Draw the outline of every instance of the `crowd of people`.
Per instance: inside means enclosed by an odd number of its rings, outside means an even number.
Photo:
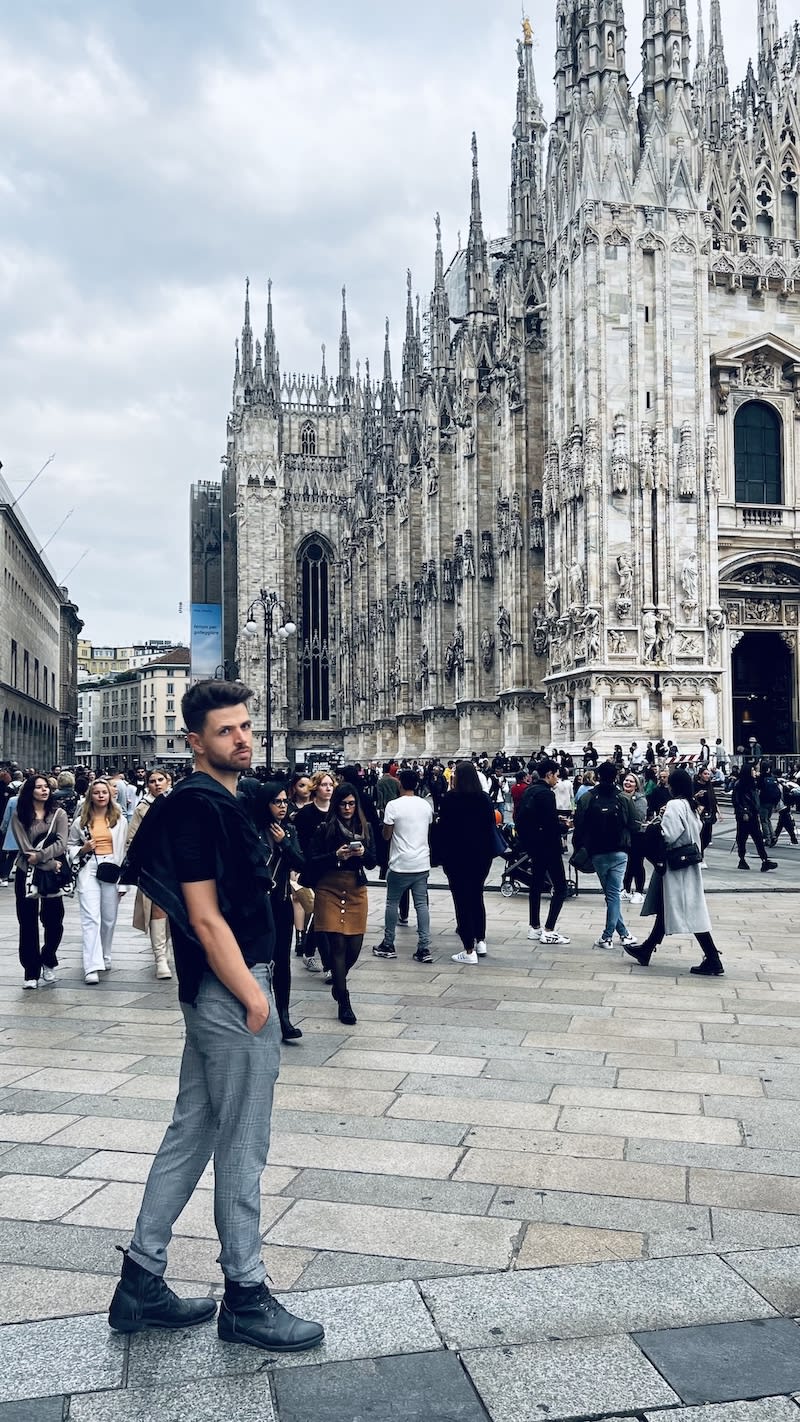
[[[395,960],[397,925],[416,917],[415,963],[432,963],[428,890],[431,866],[442,866],[451,894],[461,950],[451,956],[458,965],[477,965],[489,952],[484,891],[494,859],[524,856],[529,866],[529,941],[541,945],[569,945],[558,924],[568,888],[567,873],[594,873],[603,890],[604,918],[595,947],[609,949],[614,940],[644,969],[669,934],[694,934],[702,951],[698,977],[723,973],[703,890],[704,857],[720,817],[719,789],[730,789],[740,868],[748,869],[747,846],[752,841],[764,872],[777,868],[766,852],[784,829],[795,844],[792,790],[753,749],[735,765],[719,743],[688,758],[669,741],[603,757],[588,743],[579,768],[570,754],[542,748],[527,761],[501,756],[327,767],[308,773],[253,775],[249,690],[240,683],[212,680],[192,685],[181,703],[194,770],[176,781],[164,767],[132,774],[0,772],[5,883],[13,876],[24,989],[56,982],[66,893],[78,893],[85,982],[97,985],[113,967],[113,936],[122,894],[135,885],[134,926],[149,934],[157,978],[176,976],[186,1035],[174,1115],[154,1160],[109,1313],[110,1327],[127,1334],[151,1327],[180,1329],[205,1322],[217,1312],[214,1299],[179,1297],[164,1282],[171,1231],[213,1154],[216,1224],[225,1283],[217,1324],[220,1339],[271,1351],[301,1352],[324,1341],[323,1325],[291,1314],[267,1288],[260,1238],[260,1184],[269,1146],[271,1108],[282,1043],[303,1037],[291,1019],[291,962],[326,978],[341,1024],[356,1026],[350,975],[362,950],[368,911],[368,872],[376,867],[386,889],[382,938],[371,950],[376,959]],[[640,943],[625,922],[625,905],[637,905],[653,927]],[[543,896],[549,889],[548,912],[542,925]]]

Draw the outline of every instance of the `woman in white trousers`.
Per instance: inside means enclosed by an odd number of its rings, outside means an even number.
[[[125,853],[128,824],[112,797],[108,781],[99,777],[91,786],[79,815],[70,828],[69,841],[71,857],[78,866],[77,888],[80,908],[84,976],[86,984],[95,985],[100,981],[100,973],[111,969],[111,952],[120,896],[126,890],[116,882],[105,882],[97,875],[101,865],[121,866]]]

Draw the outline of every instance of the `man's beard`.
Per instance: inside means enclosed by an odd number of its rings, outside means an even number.
[[[230,760],[220,757],[216,757],[212,752],[208,752],[205,757],[209,765],[215,770],[233,772],[239,773],[243,770],[249,769],[252,763],[252,747],[247,762],[241,761],[235,764]]]

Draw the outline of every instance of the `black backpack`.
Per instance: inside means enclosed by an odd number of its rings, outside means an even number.
[[[587,807],[583,824],[583,837],[590,854],[595,855],[619,852],[623,849],[623,841],[627,823],[624,806],[617,790],[611,795],[599,795],[595,789],[591,794],[590,802]]]
[[[777,781],[773,776],[769,775],[764,778],[761,784],[760,791],[760,799],[762,804],[767,807],[773,807],[780,803],[782,797],[780,787]]]

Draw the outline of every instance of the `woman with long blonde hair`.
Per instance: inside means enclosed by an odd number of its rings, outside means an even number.
[[[170,936],[169,920],[165,911],[153,903],[143,892],[141,888],[137,888],[133,916],[133,928],[149,935],[155,966],[156,979],[170,979],[172,975],[168,959]],[[154,800],[171,792],[173,783],[171,774],[166,768],[156,767],[148,771],[145,791],[134,812],[127,830],[126,850],[130,848],[146,814]]]
[[[119,871],[124,858],[128,826],[127,821],[113,798],[108,779],[98,778],[90,786],[79,815],[72,824],[68,841],[73,862],[78,866],[77,888],[80,908],[84,977],[87,984],[93,985],[99,982],[99,973],[111,969],[111,950],[120,897],[125,890],[119,883]]]

